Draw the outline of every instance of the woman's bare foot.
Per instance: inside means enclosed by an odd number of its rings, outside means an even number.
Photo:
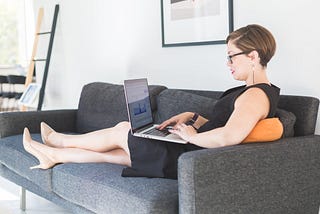
[[[26,151],[33,155],[34,156],[39,160],[40,164],[36,166],[30,167],[30,169],[40,168],[41,169],[47,169],[52,167],[57,164],[51,159],[43,153],[39,151],[39,150],[35,148],[36,144],[41,144],[37,142],[32,140],[29,130],[26,128],[24,129],[23,138],[23,145]],[[43,146],[45,146],[44,144]]]
[[[49,146],[54,147],[60,148],[63,147],[61,142],[61,138],[60,133],[58,133],[48,125],[44,122],[41,122],[40,126],[41,128],[41,135],[43,143]]]

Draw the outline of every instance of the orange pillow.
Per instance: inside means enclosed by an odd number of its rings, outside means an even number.
[[[280,118],[269,118],[261,120],[260,120],[246,138],[244,139],[242,143],[262,142],[273,141],[280,139],[283,133],[283,126],[279,119]]]

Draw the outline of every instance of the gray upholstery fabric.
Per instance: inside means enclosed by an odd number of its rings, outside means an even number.
[[[22,143],[22,135],[18,135],[16,136],[12,136],[1,139],[0,148],[0,162],[8,168],[23,177],[27,179],[32,181],[37,184],[45,191],[52,191],[51,182],[51,175],[52,169],[46,170],[30,170],[29,167],[39,164],[36,158],[31,155],[24,150]],[[37,141],[41,141],[39,134],[35,134],[31,136]]]
[[[83,133],[113,126],[122,121],[128,121],[128,116],[126,108],[124,90],[122,85],[117,85],[105,83],[92,83],[85,86],[84,87],[81,95],[77,117],[77,130],[79,133]],[[166,88],[163,86],[149,86],[150,95],[151,99],[151,106],[153,111],[156,110],[155,96]]]
[[[81,206],[72,203],[60,197],[54,193],[45,191],[36,183],[33,183],[33,181],[23,177],[1,164],[0,165],[0,174],[1,176],[22,187],[27,188],[27,190],[36,194],[59,205],[64,208],[73,213],[78,214],[92,214],[94,213],[90,211]],[[31,207],[28,206],[28,194],[27,197],[27,209]],[[29,213],[28,211],[25,213]],[[23,213],[25,212],[20,212]]]
[[[176,180],[166,179],[130,178],[121,177],[122,166],[103,163],[89,163],[87,164],[65,164],[57,166],[53,169],[53,188],[56,193],[62,197],[72,202],[83,206],[97,213],[178,213],[178,189]]]
[[[302,136],[307,135],[314,134],[317,117],[319,105],[319,99],[312,97],[303,96],[299,96],[281,95],[280,98],[278,107],[293,113],[296,117],[295,129],[294,132],[295,136]]]
[[[296,116],[292,113],[282,109],[277,108],[275,117],[278,117],[281,122],[282,123],[284,128],[284,132],[282,137],[293,137],[294,135],[294,127],[296,120]]]
[[[223,92],[221,91],[214,91],[200,90],[184,89],[173,89],[171,90],[176,90],[183,91],[189,93],[195,94],[201,96],[210,98],[214,99],[218,99],[222,96]]]
[[[178,90],[166,89],[159,94],[157,98],[158,112],[157,110],[156,122],[159,123],[179,113],[190,111],[188,112],[196,112],[205,117],[209,119],[212,111],[217,100],[199,95],[191,93]]]
[[[40,111],[18,112],[0,112],[0,137],[4,138],[3,137],[20,134],[23,132],[24,127],[29,127],[30,132],[39,133],[40,131],[40,122],[44,121],[56,128],[57,131],[64,132],[75,132],[75,128],[76,114],[77,110],[49,110],[47,111]]]
[[[317,214],[319,209],[320,189],[320,161],[319,157],[320,151],[320,136],[308,136],[304,137],[287,138],[271,143],[259,143],[248,145],[240,145],[214,149],[209,149],[185,153],[179,157],[179,172],[178,176],[179,188],[179,199],[180,213],[217,213],[221,214],[238,213],[244,213],[293,214],[310,213]]]

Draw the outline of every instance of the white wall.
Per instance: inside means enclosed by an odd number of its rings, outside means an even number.
[[[87,83],[97,81],[120,83],[126,78],[148,77],[150,84],[162,84],[169,87],[203,89],[223,90],[239,84],[233,80],[226,66],[226,45],[193,46],[187,47],[161,48],[161,27],[160,0],[137,0],[133,1],[109,0],[67,0],[35,0],[36,12],[38,7],[43,6],[46,14],[44,28],[49,29],[55,2],[60,4],[60,12],[47,87],[45,108],[49,109],[58,108],[76,108],[82,86]],[[320,62],[319,54],[320,50],[320,45],[317,40],[320,33],[318,25],[320,2],[316,0],[295,1],[285,0],[281,1],[273,0],[234,0],[234,19],[236,28],[252,23],[261,24],[271,30],[276,38],[278,46],[277,53],[269,65],[268,70],[271,81],[282,88],[282,94],[290,94],[314,96],[320,98],[319,74]],[[320,134],[320,121],[318,121],[316,133]]]

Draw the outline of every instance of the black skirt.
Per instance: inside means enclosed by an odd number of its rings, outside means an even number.
[[[124,177],[150,177],[177,179],[177,173],[178,159],[181,154],[185,152],[202,149],[204,148],[191,144],[185,144],[173,143],[159,140],[149,139],[138,137],[132,136],[129,130],[128,137],[128,146],[130,151],[131,163],[131,167],[124,168],[121,175]]]

